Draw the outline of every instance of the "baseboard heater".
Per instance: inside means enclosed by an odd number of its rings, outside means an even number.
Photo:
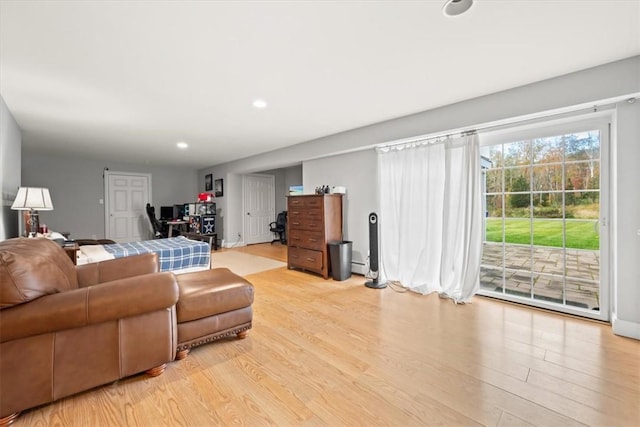
[[[363,276],[367,274],[368,270],[368,266],[365,262],[359,261],[352,261],[352,266],[351,271],[356,274],[363,275]]]

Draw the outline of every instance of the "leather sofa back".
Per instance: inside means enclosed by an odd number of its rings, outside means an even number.
[[[0,242],[0,309],[9,307],[30,301],[42,296],[79,288],[75,266],[65,252],[57,243],[45,238],[17,238]]]

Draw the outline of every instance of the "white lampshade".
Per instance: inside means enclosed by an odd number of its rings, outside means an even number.
[[[54,209],[48,188],[20,187],[16,197],[11,207],[14,210],[35,210],[46,211]]]

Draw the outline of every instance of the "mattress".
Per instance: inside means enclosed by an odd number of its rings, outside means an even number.
[[[210,269],[210,248],[208,243],[188,239],[182,235],[174,238],[159,239],[137,242],[102,245],[93,245],[81,246],[78,260],[78,264],[83,264],[147,253],[158,253],[159,271],[172,271],[178,273]]]

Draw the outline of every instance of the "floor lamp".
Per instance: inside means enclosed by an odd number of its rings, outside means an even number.
[[[16,197],[11,207],[14,210],[21,210],[25,211],[25,234],[29,237],[34,237],[38,231],[39,225],[38,210],[42,211],[53,210],[53,205],[48,188],[20,187]]]

